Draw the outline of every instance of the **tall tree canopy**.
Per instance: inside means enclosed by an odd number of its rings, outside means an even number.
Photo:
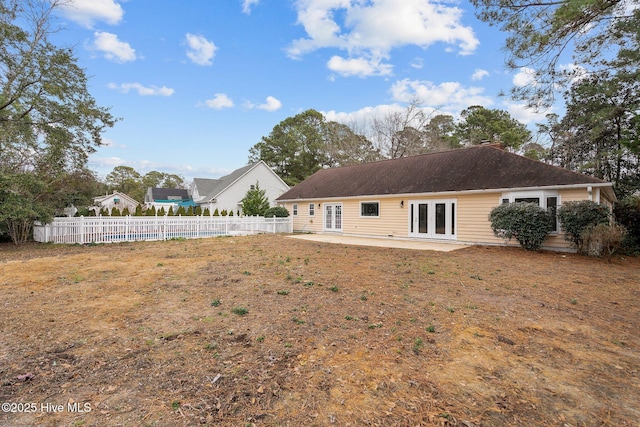
[[[639,168],[640,164],[640,121],[638,115],[640,108],[640,81],[620,80],[619,75],[610,76],[596,75],[575,84],[567,97],[567,113],[554,129],[556,137],[551,153],[552,158],[560,165],[613,182],[618,195],[622,197],[640,188]]]
[[[548,106],[553,102],[557,84],[567,84],[573,79],[587,73],[598,72],[615,67],[638,67],[638,52],[629,46],[634,44],[631,28],[637,30],[640,11],[632,2],[621,0],[471,0],[476,7],[478,17],[489,24],[498,26],[509,35],[506,41],[508,55],[507,66],[516,69],[521,68],[530,69],[533,77],[530,84],[514,88],[513,95],[518,99],[527,101],[532,107]],[[573,55],[566,61],[574,63],[572,68],[563,67],[562,62],[564,53]],[[616,51],[624,53],[616,64],[610,61],[612,52],[616,55]]]
[[[262,137],[262,140],[251,148],[249,160],[254,161],[262,160],[273,169],[287,184],[292,185],[296,184],[315,172],[328,163],[324,148],[325,126],[326,122],[324,116],[316,110],[310,109],[292,117],[287,118],[276,125],[267,137]]]
[[[69,194],[58,194],[69,176],[84,171],[89,156],[101,142],[101,134],[116,122],[107,109],[98,106],[88,90],[85,72],[79,67],[71,49],[57,47],[49,40],[52,33],[52,13],[60,1],[18,0],[0,0],[0,179],[2,183],[0,193],[0,221],[16,243],[24,240],[33,220],[47,220],[69,200]],[[17,236],[12,230],[23,230]]]
[[[490,109],[480,106],[471,106],[461,112],[461,121],[457,124],[455,133],[462,141],[472,145],[480,144],[484,142],[497,143],[502,143],[505,147],[517,150],[524,144],[530,141],[531,137],[531,132],[527,129],[525,125],[512,118],[505,110]]]

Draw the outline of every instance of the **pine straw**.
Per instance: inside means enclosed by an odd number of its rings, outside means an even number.
[[[379,426],[638,425],[640,393],[638,386],[640,312],[638,272],[640,260],[618,258],[610,262],[573,255],[525,252],[517,249],[476,247],[447,253],[323,244],[270,235],[248,237],[93,246],[30,245],[19,249],[9,245],[0,248],[0,288],[2,295],[0,358],[0,402],[72,403],[90,403],[91,413],[0,413],[1,425],[215,425],[298,426],[302,425]]]

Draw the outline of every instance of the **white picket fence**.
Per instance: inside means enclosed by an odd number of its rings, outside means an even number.
[[[164,240],[179,238],[186,238],[190,239],[220,236],[257,234],[262,233],[293,233],[293,223],[292,218],[267,218],[255,216],[241,217],[193,216],[135,216],[113,217],[108,216],[82,217],[54,218],[52,223],[43,225],[38,223],[34,224],[34,240],[38,242],[44,242],[76,244]]]

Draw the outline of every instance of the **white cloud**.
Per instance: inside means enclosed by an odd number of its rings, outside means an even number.
[[[103,21],[109,24],[114,25],[118,24],[122,19],[124,13],[120,4],[113,0],[67,0],[60,3],[59,8],[66,17],[83,26],[89,28],[93,27],[94,22],[99,21]]]
[[[260,0],[243,0],[242,11],[242,12],[246,14],[250,14],[251,10],[251,7],[258,4]]]
[[[424,66],[424,62],[423,58],[417,57],[411,61],[409,65],[413,68],[418,69],[422,69]]]
[[[489,72],[487,70],[481,69],[476,69],[472,75],[472,80],[476,81],[479,80],[483,79],[485,77],[489,76]]]
[[[204,37],[200,35],[194,35],[187,32],[186,39],[189,49],[187,52],[187,56],[193,62],[198,65],[211,65],[216,51],[218,49],[213,42],[209,41]]]
[[[205,101],[205,105],[210,108],[217,109],[219,110],[225,108],[230,108],[234,106],[233,100],[225,94],[218,93],[214,95],[214,98]]]
[[[488,108],[493,103],[493,99],[487,96],[483,95],[484,88],[478,87],[465,87],[458,82],[444,82],[437,85],[430,81],[426,81],[403,79],[393,84],[390,90],[392,94],[393,99],[399,102],[408,103],[417,98],[426,105],[437,109],[443,112],[447,112],[457,115],[462,110],[472,105],[482,105]]]
[[[258,109],[262,109],[271,112],[278,110],[282,107],[282,105],[281,101],[280,101],[274,97],[270,96],[266,97],[266,102],[262,104],[257,106]]]
[[[105,169],[109,168],[111,169],[117,166],[125,165],[126,161],[120,158],[116,157],[106,157],[92,156],[89,162],[89,164],[98,168],[99,169]]]
[[[388,57],[392,49],[408,45],[415,45],[425,48],[439,42],[457,46],[459,53],[465,55],[473,53],[479,44],[472,28],[461,24],[462,9],[426,0],[378,0],[374,2],[366,2],[359,0],[298,0],[296,4],[298,16],[298,23],[304,27],[308,37],[294,40],[287,49],[288,56],[298,58],[305,54],[321,48],[338,48],[348,52],[349,59],[340,61],[336,66],[352,65],[361,57],[365,57],[367,62],[375,64]],[[374,67],[370,71],[375,74],[379,74],[380,70]],[[353,73],[347,75],[361,75],[361,73]]]
[[[587,69],[581,66],[576,64],[571,63],[569,64],[563,64],[559,66],[560,70],[569,77],[569,84],[572,85],[580,81],[589,76],[589,73]],[[560,90],[562,88],[557,88]]]
[[[363,77],[377,75],[383,76],[392,74],[393,65],[389,64],[380,63],[380,58],[368,59],[363,57],[357,58],[346,59],[339,56],[334,56],[327,62],[327,67],[331,70],[343,76],[354,76]]]
[[[528,85],[535,84],[536,78],[536,74],[535,70],[527,67],[523,67],[515,74],[512,80],[514,86],[519,87],[523,87]]]
[[[524,104],[508,102],[505,102],[504,107],[513,118],[524,124],[528,125],[536,123],[541,123],[546,122],[546,115],[550,113],[554,112],[554,108],[549,109],[542,111],[535,111],[535,109],[529,108]]]
[[[90,47],[90,49],[101,51],[107,59],[121,63],[129,61],[133,61],[136,59],[136,55],[135,51],[128,43],[118,40],[118,36],[114,34],[106,32],[95,32],[93,44]]]
[[[132,90],[137,91],[139,95],[144,96],[170,96],[174,93],[174,89],[164,86],[160,87],[154,86],[146,87],[141,84],[136,82],[137,83],[123,83],[119,85],[111,83],[107,86],[111,89],[118,90],[123,93],[127,93]]]

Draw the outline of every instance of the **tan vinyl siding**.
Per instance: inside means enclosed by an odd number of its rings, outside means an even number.
[[[479,242],[500,244],[504,241],[495,237],[492,232],[488,218],[491,210],[499,204],[501,193],[492,192],[490,193],[482,193],[457,196],[458,201],[457,216],[457,240],[463,242]]]
[[[351,200],[343,202],[343,232],[346,234],[355,234],[373,236],[407,237],[407,233],[408,215],[406,205],[406,199],[399,198],[386,198],[382,199],[372,198],[365,198],[358,200]],[[364,217],[360,216],[361,202],[379,202],[379,217]],[[400,200],[405,200],[405,207],[400,206]]]
[[[294,219],[294,231],[323,233],[324,207],[326,203],[342,203],[342,233],[352,235],[405,238],[409,238],[409,211],[410,201],[456,201],[456,241],[463,243],[490,244],[504,245],[504,240],[495,237],[491,229],[488,217],[492,209],[502,202],[503,191],[488,191],[479,193],[451,195],[418,195],[391,197],[368,197],[360,199],[328,200],[315,200],[315,217],[309,217],[309,201],[298,201],[298,214]],[[559,204],[570,201],[589,200],[589,195],[586,188],[558,190]],[[563,233],[549,235],[543,246],[543,248],[565,250],[572,247],[565,239]],[[379,202],[379,217],[363,217],[360,213],[360,202]],[[293,202],[286,202],[285,206],[291,213]],[[597,200],[595,188],[592,193],[593,200]],[[513,240],[508,244],[517,246],[517,242]],[[607,203],[601,192],[601,202]],[[553,194],[552,190],[546,193]]]
[[[293,230],[296,232],[313,232],[317,233],[323,231],[322,222],[323,218],[322,213],[322,203],[319,208],[316,201],[314,206],[315,216],[309,216],[309,204],[313,202],[303,201],[294,203],[290,202],[284,203],[284,207],[289,211],[290,215],[293,215],[293,205],[298,204],[298,216],[293,216]]]

